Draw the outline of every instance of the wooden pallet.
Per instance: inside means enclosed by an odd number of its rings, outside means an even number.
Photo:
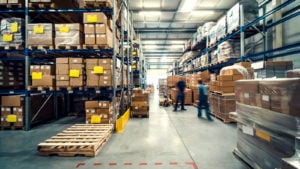
[[[45,156],[57,155],[60,156],[86,156],[93,157],[97,155],[109,139],[112,134],[113,130],[113,124],[77,124],[79,125],[74,125],[58,134],[46,140],[38,145],[38,150],[40,155]]]
[[[57,45],[56,44],[55,49],[70,50],[78,50],[82,49],[82,46],[80,45]]]
[[[46,91],[46,90],[53,91],[54,89],[54,87],[50,86],[29,86],[28,89],[29,90]]]
[[[1,126],[1,130],[24,130],[24,126]]]
[[[211,113],[211,115],[212,115],[216,118],[220,120],[224,123],[236,123],[236,120],[228,118],[225,118],[220,115],[215,113]]]
[[[14,3],[16,4],[12,3],[7,3],[5,4],[0,4],[0,9],[6,9],[4,8],[13,9],[18,9],[23,8],[23,4],[21,3]]]
[[[7,44],[5,45],[0,45],[0,50],[20,50],[24,49],[23,45],[21,44]]]
[[[53,50],[54,49],[52,45],[30,45],[29,44],[28,49],[33,50]]]
[[[130,116],[137,118],[149,118],[149,113],[145,114],[133,114]]]
[[[83,87],[71,86],[60,86],[55,88],[57,89],[55,90],[65,90],[69,91],[78,90],[83,90]]]
[[[98,2],[100,1],[85,1],[84,3],[84,7],[87,8],[112,8],[112,3],[110,1],[106,0],[107,1]]]
[[[83,45],[82,48],[85,49],[92,49],[96,50],[101,49],[111,49],[113,48],[107,45]]]
[[[56,7],[55,3],[39,2],[34,2],[32,3],[28,3],[28,7],[31,9],[52,9],[56,8]]]

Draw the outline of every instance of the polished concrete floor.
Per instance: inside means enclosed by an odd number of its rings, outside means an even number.
[[[69,117],[50,124],[46,124],[35,128],[28,132],[22,131],[0,131],[0,169],[73,169],[77,168],[88,169],[100,168],[107,169],[186,169],[246,169],[241,163],[233,157],[232,152],[236,143],[236,128],[234,124],[225,124],[216,119],[212,122],[208,121],[204,118],[198,119],[196,113],[196,108],[188,106],[186,112],[172,112],[172,108],[162,108],[158,106],[158,96],[155,95],[150,98],[150,118],[134,118],[129,120],[123,133],[119,134],[114,134],[98,155],[94,158],[86,157],[57,157],[59,156],[43,157],[39,156],[36,148],[37,144],[61,131],[75,123],[82,123],[84,119]]]

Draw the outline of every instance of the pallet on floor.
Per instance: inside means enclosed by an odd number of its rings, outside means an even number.
[[[82,46],[80,45],[57,45],[56,44],[55,49],[68,50],[78,50],[82,49]]]
[[[0,50],[23,50],[24,48],[22,44],[4,44],[6,45],[3,44],[1,45],[0,46]]]
[[[54,9],[56,7],[55,3],[43,2],[31,2],[33,3],[28,3],[28,7],[31,9]]]
[[[45,156],[57,155],[58,156],[86,156],[93,157],[97,155],[109,139],[112,134],[114,128],[113,124],[77,124],[72,126],[52,137],[37,145],[37,147],[40,155]]]
[[[53,50],[54,49],[52,45],[30,45],[29,44],[28,49],[33,50]]]
[[[84,7],[87,8],[112,8],[112,3],[108,0],[104,1],[84,1]]]
[[[223,122],[224,123],[236,123],[236,120],[226,117],[223,117],[222,115],[215,113],[211,113],[211,115],[212,115],[216,118]]]
[[[111,49],[113,48],[107,45],[84,45],[83,44],[82,49],[92,49],[96,50],[101,49]]]

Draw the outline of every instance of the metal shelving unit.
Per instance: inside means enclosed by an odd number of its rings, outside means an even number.
[[[244,6],[240,6],[240,13],[242,14],[240,17],[240,22],[241,26],[240,26],[239,30],[229,34],[221,40],[216,42],[216,44],[210,47],[207,45],[203,47],[203,44],[208,42],[207,38],[199,42],[195,49],[200,49],[200,52],[189,59],[181,66],[174,67],[170,72],[174,71],[178,74],[186,74],[193,73],[206,70],[210,70],[212,71],[219,70],[225,66],[228,66],[238,62],[243,61],[250,60],[254,62],[257,61],[266,61],[266,60],[289,55],[296,54],[300,54],[300,46],[299,48],[300,43],[297,43],[274,49],[270,50],[267,47],[267,31],[272,28],[285,22],[300,15],[299,10],[278,20],[270,24],[266,24],[266,19],[271,15],[279,11],[285,7],[292,4],[296,2],[296,0],[288,0],[271,10],[266,13],[266,5],[269,1],[268,0],[258,6],[264,10],[264,14],[248,24],[244,24],[243,7]],[[208,53],[214,49],[220,44],[230,39],[240,39],[241,45],[241,54],[240,58],[217,64],[211,65],[209,64],[205,66],[191,70],[183,72],[177,72],[186,65],[191,64],[191,62],[206,53]],[[264,43],[264,51],[255,54],[247,55],[245,53],[245,39],[259,33],[263,35]],[[261,21],[264,21],[262,26],[259,30],[255,25]],[[255,31],[249,31],[249,28],[252,28],[253,26]],[[189,51],[184,51],[184,53]]]
[[[117,59],[121,60],[123,70],[124,59],[118,58],[117,54],[114,49],[116,48],[115,44],[116,40],[116,29],[113,29],[112,33],[113,35],[113,45],[112,49],[105,49],[93,50],[87,49],[65,50],[58,49],[48,50],[49,49],[41,50],[28,50],[28,43],[27,26],[31,17],[28,16],[36,14],[40,15],[52,13],[62,14],[73,13],[94,12],[103,12],[108,13],[112,16],[113,24],[113,28],[117,27],[116,26],[116,20],[117,16],[114,15],[114,9],[116,9],[116,0],[112,0],[113,8],[93,9],[33,9],[29,9],[28,0],[25,0],[25,9],[7,10],[0,10],[0,13],[24,13],[25,25],[25,43],[24,50],[10,50],[0,51],[0,54],[9,52],[14,53],[20,53],[24,54],[24,58],[0,58],[4,60],[8,60],[25,61],[25,90],[0,90],[1,95],[25,95],[25,130],[30,130],[31,125],[30,116],[30,98],[31,94],[37,94],[35,93],[46,94],[52,96],[54,95],[54,105],[58,104],[56,96],[60,94],[67,95],[67,98],[69,98],[69,94],[80,95],[103,94],[112,94],[112,101],[113,105],[116,105],[116,100],[117,92],[120,92],[124,90],[124,86],[118,87],[117,88],[115,75]],[[30,79],[29,71],[30,63],[35,62],[44,63],[50,60],[53,64],[56,57],[66,56],[65,54],[69,55],[73,55],[76,57],[89,58],[87,54],[92,54],[91,53],[100,55],[102,54],[106,54],[110,55],[113,60],[113,68],[112,72],[113,76],[112,89],[99,90],[97,89],[89,89],[68,91],[66,90],[42,91],[38,91],[28,90]],[[35,54],[45,54],[51,57],[41,59],[32,57]],[[117,118],[118,114],[116,106],[113,106],[113,110],[114,114],[113,118],[114,122]],[[57,107],[56,105],[55,112],[55,117],[58,117]],[[123,49],[123,38],[121,48]],[[70,106],[70,103],[67,103],[67,106]],[[102,58],[101,56],[96,58]],[[123,76],[123,72],[120,74]]]

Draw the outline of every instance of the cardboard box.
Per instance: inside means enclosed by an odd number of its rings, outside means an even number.
[[[244,79],[245,78],[241,75],[233,75],[233,81],[240,80]]]
[[[111,108],[111,103],[108,101],[99,101],[99,107],[102,108],[108,109]]]
[[[96,44],[101,45],[108,45],[106,46],[111,47],[113,46],[112,44],[112,40],[111,33],[107,33],[105,34],[96,34]]]
[[[233,76],[231,75],[219,75],[218,77],[217,75],[217,80],[220,81],[232,81],[233,80]]]
[[[224,87],[220,86],[218,91],[220,91],[222,93],[234,93],[234,87]]]
[[[54,75],[54,70],[52,65],[41,65],[40,68],[44,75]]]
[[[97,101],[86,101],[85,104],[85,109],[95,108],[99,108],[99,102]]]
[[[218,85],[222,87],[233,87],[234,85],[234,81],[219,81]]]
[[[59,80],[61,81],[56,81],[56,86],[59,87],[66,87],[70,86],[70,82],[68,81],[63,81]]]
[[[24,97],[20,95],[13,95],[9,96],[1,96],[1,102],[2,100],[1,106],[6,107],[21,107],[23,105]]]
[[[13,114],[19,116],[24,116],[23,107],[13,107]]]
[[[201,72],[200,76],[203,81],[211,79],[210,78],[210,73],[207,69],[206,71]]]
[[[111,109],[103,108],[105,109],[100,108],[98,109],[97,110],[97,114],[106,114],[107,116],[108,118],[108,116],[112,110]]]
[[[70,77],[69,79],[69,75],[56,75],[56,80],[59,81],[69,81]]]
[[[99,86],[102,87],[111,87],[112,86],[112,82],[110,81],[101,81],[100,79],[99,84]]]
[[[87,78],[86,85],[89,87],[98,87],[99,85],[99,80],[96,80],[92,79],[92,80],[89,78]]]
[[[83,22],[86,23],[107,23],[107,19],[106,15],[102,12],[87,12],[89,13],[84,13],[83,20],[84,18]]]
[[[56,64],[68,64],[69,62],[69,58],[56,58]]]
[[[82,64],[83,62],[83,58],[69,58],[69,64]]]
[[[102,80],[105,81],[112,81],[112,76],[101,75],[99,80],[102,81]]]
[[[72,70],[70,69],[75,70],[80,70],[80,74],[82,74],[83,64],[69,64],[69,69]]]
[[[43,74],[42,79],[34,80],[32,80],[32,86],[43,86],[41,87],[45,86],[49,87],[50,85],[50,87],[54,86],[54,77],[51,75],[44,75]]]
[[[80,87],[83,86],[83,77],[81,76],[78,78],[70,78],[70,86],[75,86],[76,88],[76,86]]]
[[[227,69],[229,70],[224,70],[222,71],[222,75],[243,75],[236,69]]]
[[[107,33],[107,29],[109,29],[106,24],[96,24],[95,27],[95,33],[98,34],[106,34]]]
[[[69,64],[56,64],[56,75],[69,75]]]
[[[96,38],[95,34],[85,34],[85,44],[88,45],[92,45],[96,44]]]
[[[95,34],[95,24],[84,24],[84,33],[87,34]]]

